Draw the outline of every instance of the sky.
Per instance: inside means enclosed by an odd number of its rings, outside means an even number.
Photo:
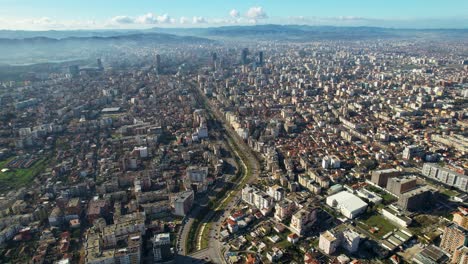
[[[370,26],[400,28],[468,28],[468,0],[259,0],[255,1],[245,0],[0,0],[0,29],[31,30],[46,30],[53,29],[57,30],[74,29],[140,29],[156,27],[201,27],[239,25],[274,24],[326,25],[339,26]]]

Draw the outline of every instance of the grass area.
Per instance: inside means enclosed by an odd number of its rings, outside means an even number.
[[[441,183],[433,180],[433,179],[426,178],[425,181],[427,184],[437,189],[440,194],[443,194],[449,197],[453,197],[458,195],[460,194],[457,190],[449,189],[448,187]]]
[[[378,195],[382,197],[383,201],[384,204],[387,205],[392,203],[398,200],[397,198],[390,194],[380,189],[370,185],[369,184],[366,188],[371,191],[378,194]]]
[[[288,239],[283,239],[283,240],[275,244],[278,247],[282,249],[287,249],[293,245],[288,241],[286,240]]]
[[[239,165],[238,170],[234,179],[233,182],[238,182],[237,186],[232,190],[227,190],[225,186],[218,196],[216,196],[216,199],[210,201],[209,206],[205,211],[200,213],[198,217],[191,227],[187,241],[186,248],[189,253],[197,249],[196,241],[198,237],[202,236],[201,246],[200,244],[201,249],[208,247],[209,236],[212,226],[211,219],[206,219],[208,222],[203,230],[201,220],[205,217],[209,210],[214,211],[213,217],[219,211],[224,210],[227,205],[232,201],[234,194],[240,191],[245,186],[252,174],[252,168],[250,163],[244,153],[239,148],[236,142],[231,138],[227,136],[229,147],[235,154],[236,163]],[[203,96],[200,96],[199,103],[205,108],[212,119],[216,119],[216,116],[212,112],[212,110],[207,101]]]
[[[441,191],[441,193],[446,195],[450,197],[453,197],[458,195],[459,193],[453,190],[451,190],[443,188]]]
[[[413,234],[420,236],[423,236],[424,234],[431,233],[427,231],[434,230],[435,230],[439,224],[439,218],[436,216],[422,214],[414,217],[413,218],[413,222],[409,228]]]
[[[0,162],[0,169],[3,169],[5,166],[7,164],[16,157],[12,157],[5,160],[1,161]]]
[[[31,183],[36,176],[43,171],[44,171],[47,166],[47,158],[42,158],[33,164],[30,168],[24,169],[12,169],[7,172],[0,172],[0,191],[5,191],[9,189],[14,189],[26,186]],[[7,161],[3,161],[5,162],[0,163],[0,167],[6,164]]]
[[[198,230],[201,225],[201,221],[200,220],[196,218],[192,224],[188,234],[188,237],[186,241],[185,247],[187,252],[190,253],[191,253],[196,250],[196,238],[197,232]]]
[[[203,249],[208,247],[210,239],[209,234],[212,227],[212,223],[210,222],[211,223],[207,223],[204,229],[204,231],[202,235],[201,244],[201,248]]]
[[[371,215],[363,216],[358,223],[362,228],[368,230],[372,227],[376,227],[379,228],[379,231],[373,234],[377,237],[380,238],[389,232],[397,228],[396,226],[382,216],[378,214],[373,214]]]
[[[114,139],[121,139],[122,137],[122,135],[117,133],[113,133],[112,135],[111,133],[111,138]]]
[[[322,209],[325,211],[330,215],[336,218],[340,217],[340,214],[327,206],[323,206]]]
[[[229,138],[229,145],[231,149],[235,151],[237,155],[235,155],[236,160],[239,165],[238,172],[234,180],[235,181],[242,179],[241,181],[235,189],[227,192],[224,188],[220,193],[222,193],[221,197],[217,196],[217,200],[222,202],[220,206],[215,206],[218,204],[212,201],[210,203],[210,210],[221,211],[231,202],[233,198],[235,193],[241,190],[245,185],[252,174],[250,163],[244,163],[247,169],[245,172],[244,166],[241,165],[241,160],[246,160],[245,156],[240,151],[235,143]],[[209,236],[211,229],[212,224],[210,221],[203,230],[202,234],[200,234],[201,225],[197,225],[197,230],[195,234],[202,237],[201,250],[208,247]],[[195,230],[194,226],[191,227]],[[240,158],[237,156],[239,154]]]

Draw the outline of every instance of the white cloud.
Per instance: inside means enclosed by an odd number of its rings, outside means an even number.
[[[180,17],[179,22],[181,24],[186,24],[190,23],[190,19],[186,17]]]
[[[234,9],[232,9],[229,13],[229,15],[233,18],[239,18],[240,16],[240,14],[238,10]]]
[[[355,21],[370,20],[369,18],[360,17],[356,16],[341,16],[337,17],[338,20],[347,21]]]
[[[151,13],[148,13],[137,17],[133,22],[133,23],[144,24],[153,24],[157,23],[157,18],[155,14]]]
[[[163,24],[167,24],[175,22],[176,21],[167,14],[160,15],[158,16],[153,13],[147,13],[147,14],[140,16],[135,19],[135,23],[142,24],[156,24],[158,23]]]
[[[47,17],[43,17],[41,18],[32,20],[33,25],[34,24],[41,25],[51,24],[55,23],[49,18]]]
[[[246,16],[247,18],[255,20],[261,19],[265,19],[269,17],[268,16],[265,11],[264,11],[262,7],[258,6],[253,6],[255,7],[252,7],[247,11]]]
[[[203,17],[198,16],[194,16],[192,20],[193,25],[194,24],[198,24],[207,23],[206,19]]]
[[[170,23],[174,20],[167,14],[165,14],[157,17],[157,21],[160,23]]]

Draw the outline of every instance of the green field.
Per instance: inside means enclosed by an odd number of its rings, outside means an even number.
[[[373,192],[378,194],[378,195],[382,197],[383,201],[384,204],[387,205],[392,203],[398,200],[397,198],[390,194],[373,186],[369,185],[365,188]]]
[[[389,232],[395,229],[396,228],[390,221],[386,219],[382,216],[378,214],[374,214],[369,216],[369,215],[361,217],[360,221],[358,223],[362,228],[368,230],[372,227],[376,227],[379,228],[379,231],[373,234],[377,237],[380,238]]]
[[[12,169],[6,172],[0,172],[0,191],[7,191],[11,189],[15,189],[29,185],[33,181],[34,177],[38,175],[39,173],[43,172],[47,165],[47,158],[42,158],[33,164],[30,168],[24,169]],[[10,160],[0,162],[0,169],[3,169],[5,164]]]

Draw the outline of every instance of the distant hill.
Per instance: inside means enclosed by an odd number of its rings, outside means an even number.
[[[394,38],[403,39],[426,38],[444,38],[468,40],[468,29],[399,29],[372,27],[347,27],[325,26],[291,25],[256,25],[254,26],[232,26],[190,29],[182,28],[154,28],[148,31],[153,32],[168,33],[180,35],[190,35],[211,38],[236,39],[257,40],[294,41],[324,40],[354,40],[377,39],[385,39]]]
[[[201,44],[205,44],[214,42],[213,40],[192,36],[182,36],[159,33],[144,33],[134,32],[131,34],[112,36],[72,37],[67,37],[59,39],[47,37],[39,36],[28,38],[0,38],[0,61],[7,64],[20,64],[53,61],[61,61],[73,59],[85,59],[94,56],[98,56],[104,52],[109,53],[121,47],[129,48],[134,47],[156,47],[162,45]]]
[[[42,37],[60,39],[72,37],[107,37],[123,35],[134,34],[138,31],[130,30],[59,30],[37,31],[13,30],[0,30],[0,38],[15,39],[33,38],[38,37]]]
[[[41,36],[37,36],[28,38],[0,38],[0,45],[25,45],[32,44],[36,45],[41,44],[58,44],[79,42],[80,43],[102,43],[125,42],[156,42],[159,44],[184,43],[208,43],[213,41],[208,39],[192,36],[182,36],[159,33],[134,33],[130,34],[109,36],[102,36],[80,37],[71,36],[59,39]]]
[[[468,35],[468,29],[402,29],[371,27],[348,27],[326,26],[290,25],[279,25],[269,24],[267,25],[239,26],[207,27],[208,28],[156,28],[136,30],[72,30],[68,31],[64,30],[38,31],[24,31],[0,30],[0,39],[22,39],[42,37],[60,40],[70,38],[109,38],[145,35],[150,34],[166,34],[165,36],[171,39],[168,35],[189,36],[195,36],[205,38],[230,38],[237,39],[241,38],[252,39],[298,40],[305,41],[309,40],[332,39],[364,39],[387,38],[415,38],[425,37],[429,38],[440,37],[458,38],[467,39]]]
[[[0,61],[5,64],[26,64],[42,62],[74,60],[100,56],[102,54],[114,54],[123,48],[128,50],[134,47],[157,47],[161,45],[202,44],[214,43],[218,40],[228,41],[265,41],[302,42],[322,40],[370,40],[383,39],[468,41],[468,29],[400,29],[369,27],[345,27],[294,25],[255,25],[253,26],[233,26],[198,28],[156,28],[137,30],[97,30],[49,31],[18,31],[0,30]]]

